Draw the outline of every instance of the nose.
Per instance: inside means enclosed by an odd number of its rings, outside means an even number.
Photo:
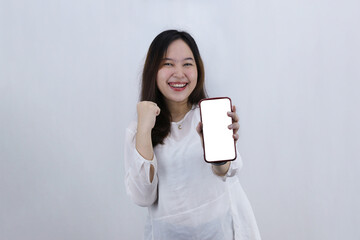
[[[176,66],[174,70],[174,72],[173,76],[179,78],[183,78],[185,76],[184,72],[182,68],[182,66]]]

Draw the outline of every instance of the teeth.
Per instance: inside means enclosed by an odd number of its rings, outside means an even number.
[[[174,84],[170,83],[169,85],[172,87],[178,88],[182,88],[186,86],[187,83],[181,84]]]

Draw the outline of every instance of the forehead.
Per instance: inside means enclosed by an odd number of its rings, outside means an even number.
[[[192,52],[190,48],[183,40],[179,39],[174,41],[169,45],[169,46],[165,54],[165,57],[170,58],[180,58],[182,59],[192,57],[192,58],[194,57]]]

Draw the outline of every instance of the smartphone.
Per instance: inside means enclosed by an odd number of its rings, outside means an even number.
[[[227,112],[231,112],[232,107],[232,103],[230,98],[226,97],[222,97],[218,98],[211,98],[203,99],[199,102],[200,110],[200,114],[201,120],[203,127],[203,140],[204,160],[209,163],[213,163],[225,161],[231,161],[236,159],[236,148],[235,141],[233,138],[233,130],[228,128],[229,125],[232,124],[232,118],[227,115]]]

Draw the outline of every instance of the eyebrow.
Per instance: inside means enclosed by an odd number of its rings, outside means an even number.
[[[194,61],[195,60],[191,57],[189,57],[182,60],[183,61],[190,60]],[[170,58],[163,58],[163,60],[167,60],[176,61],[174,59]]]

